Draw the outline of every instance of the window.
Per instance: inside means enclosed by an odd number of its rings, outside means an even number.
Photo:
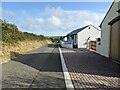
[[[102,40],[99,38],[97,38],[97,42],[100,42]]]

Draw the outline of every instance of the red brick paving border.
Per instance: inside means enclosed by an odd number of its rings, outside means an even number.
[[[76,90],[77,89],[120,89],[120,71],[119,69],[120,65],[112,62],[107,58],[104,57],[92,52],[88,51],[80,51],[76,50],[78,51],[67,49],[62,49],[63,54],[68,70],[74,86]]]

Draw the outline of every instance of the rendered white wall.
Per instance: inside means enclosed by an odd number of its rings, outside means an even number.
[[[78,36],[78,48],[86,48],[86,44],[85,46],[84,44],[88,38],[89,36],[90,38],[90,40],[97,40],[95,39],[100,37],[100,30],[97,29],[92,26],[90,26],[88,27],[86,28],[77,34]],[[90,30],[89,28],[90,27]]]
[[[111,20],[118,16],[118,13],[116,12],[118,9],[118,2],[115,2],[112,7],[111,9],[104,20],[102,24],[101,33],[101,45],[97,45],[97,53],[98,53],[107,57],[109,57],[109,47],[110,41],[109,43],[110,37],[110,29],[109,31],[110,27],[108,24]]]
[[[67,37],[66,37],[62,40],[67,41]]]
[[[67,48],[73,48],[73,41],[71,37],[69,35],[68,39],[66,36],[63,40],[63,42],[61,39],[60,44],[61,46]]]

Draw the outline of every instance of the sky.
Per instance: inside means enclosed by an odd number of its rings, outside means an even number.
[[[65,35],[70,32],[74,30],[90,24],[91,24],[97,27],[99,26],[105,15],[111,5],[111,2],[3,2],[2,5],[2,19],[4,19],[11,23],[13,23],[17,25],[20,31],[34,33],[39,35],[40,34],[47,36],[58,36]]]

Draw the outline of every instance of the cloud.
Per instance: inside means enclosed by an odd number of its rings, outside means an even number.
[[[66,16],[65,15],[65,11],[60,7],[59,6],[55,8],[56,7],[50,7],[46,6],[45,9],[45,11],[49,14],[53,16],[62,17]]]
[[[81,10],[77,10],[79,11],[65,11],[69,14],[68,15],[72,17],[71,20],[75,22],[77,22],[81,25],[79,26],[84,26],[88,24],[92,24],[96,26],[98,26],[100,23],[104,15],[103,13],[99,13],[91,11]]]
[[[40,18],[27,17],[27,18],[23,20],[23,21],[20,25],[19,27],[23,29],[25,29],[29,31],[33,31],[34,33],[34,30],[40,30],[41,28],[41,24],[45,23],[44,22],[44,19]]]
[[[40,24],[44,22],[44,19],[40,18],[27,17],[26,20],[27,22],[34,25],[35,24]]]
[[[9,17],[13,19],[15,18],[15,13],[11,11],[7,10],[2,10],[2,16],[7,17]]]
[[[45,12],[43,13],[45,13],[47,17],[41,17],[37,18],[31,17],[30,16],[26,17],[26,18],[20,26],[23,29],[28,30],[32,32],[41,34],[50,35],[65,35],[71,31],[78,28],[82,27],[89,24],[92,24],[96,26],[100,26],[99,25],[102,20],[104,16],[104,13],[90,11],[84,10],[72,10],[70,11],[62,9],[64,8],[58,7],[47,7],[49,6],[45,7]],[[26,14],[25,11],[24,13]]]
[[[62,22],[61,21],[58,17],[54,16],[53,16],[49,18],[48,17],[48,22],[52,25],[56,27],[57,25],[58,27],[62,26]]]

